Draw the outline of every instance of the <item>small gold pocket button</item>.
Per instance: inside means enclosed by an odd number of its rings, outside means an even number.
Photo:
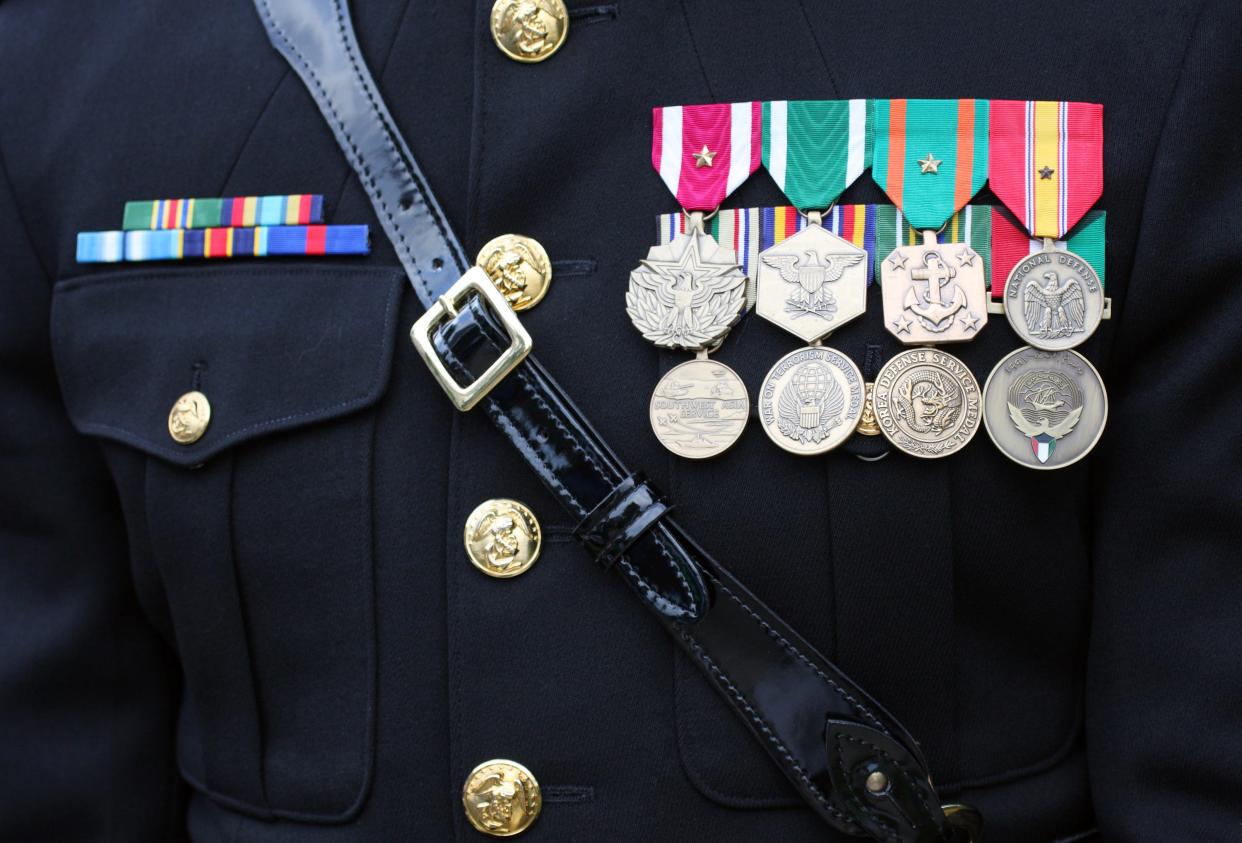
[[[565,42],[568,31],[568,12],[563,0],[497,0],[492,9],[490,20],[492,36],[499,49],[511,59],[526,63],[541,62],[552,56]]]
[[[541,547],[541,528],[533,513],[521,503],[508,499],[494,499],[486,501],[475,508],[466,521],[464,536],[465,549],[472,563],[481,571],[491,577],[506,578],[516,577],[529,569],[538,558]]]
[[[177,399],[169,414],[168,421],[169,434],[175,442],[184,445],[193,444],[202,438],[211,420],[211,406],[206,396],[197,390],[186,393]]]
[[[534,823],[540,813],[542,802],[540,786],[532,773],[522,765],[510,760],[496,759],[479,764],[470,774],[463,787],[463,805],[468,820],[475,829],[486,835],[497,837],[511,837],[522,833]]]

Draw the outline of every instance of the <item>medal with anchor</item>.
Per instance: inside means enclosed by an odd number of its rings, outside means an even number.
[[[994,193],[1042,247],[1015,261],[1004,286],[1005,314],[1011,326],[1023,341],[1036,348],[1051,351],[1071,349],[1083,343],[1096,330],[1104,314],[1105,300],[1102,281],[1087,260],[1057,244],[1079,223],[1103,193],[1102,135],[1104,131],[1101,104],[1057,101],[1000,101],[991,102],[989,138],[989,181]]]
[[[987,178],[988,104],[986,100],[892,100],[875,100],[873,108],[874,133],[873,176],[910,225],[922,232],[922,244],[898,246],[880,263],[885,328],[904,345],[929,345],[970,341],[987,323],[987,284],[983,257],[967,242],[942,242],[941,234],[952,218],[982,187]],[[980,426],[981,406],[979,384],[962,361],[936,348],[906,351],[887,362],[876,376],[872,406],[881,431],[896,448],[915,457],[937,458],[953,454],[970,442]]]
[[[764,103],[763,162],[793,206],[806,213],[807,224],[795,234],[761,252],[756,263],[756,313],[811,345],[781,357],[765,377],[758,401],[759,418],[766,434],[781,448],[800,455],[820,455],[842,444],[857,428],[865,403],[865,386],[859,369],[844,353],[820,346],[821,339],[838,327],[863,314],[866,305],[868,252],[823,227],[823,213],[866,169],[868,145],[868,102],[862,99],[843,101],[772,101]]]
[[[656,245],[631,273],[626,296],[627,315],[643,336],[658,347],[695,352],[695,358],[668,371],[657,385],[650,402],[650,422],[657,438],[669,451],[692,460],[714,456],[729,448],[742,433],[749,414],[749,399],[743,382],[731,368],[709,358],[745,310],[747,280],[732,250],[722,247],[704,230],[704,213],[713,212],[759,165],[761,114],[758,101],[730,104],[654,108],[652,164],[688,214],[686,230],[666,245]]]

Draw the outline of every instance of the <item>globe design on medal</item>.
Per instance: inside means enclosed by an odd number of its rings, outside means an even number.
[[[766,377],[759,395],[759,420],[771,440],[787,451],[808,456],[827,452],[844,442],[854,430],[862,413],[864,392],[862,374],[849,358],[834,349],[817,346],[793,351],[778,360]]]
[[[779,402],[779,429],[782,434],[803,444],[817,444],[823,441],[835,427],[841,424],[845,400],[845,396],[827,364],[817,361],[810,361],[797,367],[789,382],[782,391]]]

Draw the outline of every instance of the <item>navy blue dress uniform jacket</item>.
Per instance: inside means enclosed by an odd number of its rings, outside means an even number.
[[[502,56],[488,34],[489,1],[354,2],[361,46],[398,123],[468,251],[506,231],[535,236],[555,261],[549,296],[523,317],[542,360],[629,465],[643,468],[678,505],[679,521],[777,611],[895,713],[921,741],[941,793],[982,809],[991,842],[1242,840],[1242,438],[1238,349],[1242,334],[1242,61],[1235,45],[1242,15],[1234,2],[850,3],[808,0],[573,3],[569,41],[549,62],[524,66]],[[456,414],[410,346],[406,332],[421,311],[359,185],[305,89],[271,47],[250,2],[5,0],[0,14],[0,840],[14,841],[462,841],[478,839],[461,814],[460,787],[474,765],[499,756],[525,763],[544,785],[545,806],[530,841],[834,841],[643,608],[571,540],[572,523],[481,415]],[[1069,99],[1104,103],[1108,282],[1114,316],[1082,350],[1103,372],[1112,400],[1107,435],[1089,460],[1061,472],[1031,472],[1009,462],[983,436],[949,460],[798,458],[776,449],[753,425],[731,453],[701,464],[669,457],[649,432],[646,400],[660,373],[685,357],[651,348],[629,324],[622,305],[627,273],[655,240],[654,215],[676,208],[649,161],[651,106],[758,99],[892,96]],[[97,268],[74,263],[75,232],[117,227],[125,199],[323,192],[333,222],[370,222],[375,248],[369,258],[225,261]],[[460,538],[467,513],[493,496],[525,501],[545,527],[544,555],[527,575],[489,580],[469,565]],[[719,353],[751,387],[797,341],[762,320],[746,319]],[[192,462],[167,434],[168,408],[193,387],[213,402],[209,447]],[[873,289],[869,312],[831,340],[856,360],[895,353]],[[1019,341],[997,318],[975,341],[954,350],[981,380]],[[730,198],[730,207],[783,203],[763,172]],[[844,201],[884,201],[865,178]]]

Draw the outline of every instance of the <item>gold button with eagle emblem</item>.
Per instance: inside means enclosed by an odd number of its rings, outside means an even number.
[[[505,55],[517,61],[530,63],[544,61],[555,53],[565,42],[568,30],[568,12],[563,0],[497,0],[492,9],[490,20],[491,31],[496,44]]]
[[[465,780],[462,797],[465,813],[472,826],[483,834],[496,837],[510,837],[520,834],[529,828],[538,817],[542,806],[540,786],[532,773],[520,763],[504,759],[494,759],[478,765]]]
[[[536,518],[529,508],[519,502],[508,499],[493,499],[484,502],[475,508],[467,519],[464,532],[465,549],[473,565],[488,576],[499,578],[515,577],[527,571],[537,560],[541,547],[541,528]]]
[[[211,420],[211,407],[206,395],[197,391],[191,391],[184,394],[175,402],[168,415],[168,431],[173,440],[179,444],[189,445],[201,440]]]
[[[540,302],[547,293],[552,276],[551,265],[547,254],[542,245],[532,238],[514,234],[505,234],[490,240],[480,251],[476,259],[476,265],[484,271],[516,312],[528,310]]]

